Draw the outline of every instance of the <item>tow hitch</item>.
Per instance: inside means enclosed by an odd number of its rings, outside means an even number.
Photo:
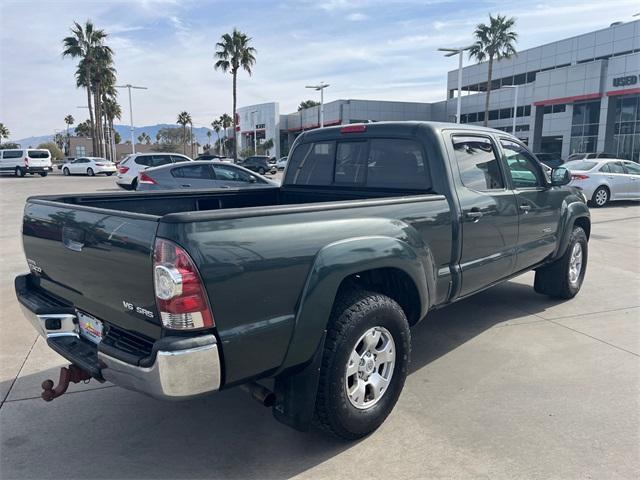
[[[70,382],[77,383],[90,380],[92,377],[88,372],[73,364],[72,364],[67,367],[61,367],[58,385],[54,389],[54,383],[52,379],[45,380],[42,384],[43,391],[41,395],[42,399],[49,402],[65,393],[70,383]]]

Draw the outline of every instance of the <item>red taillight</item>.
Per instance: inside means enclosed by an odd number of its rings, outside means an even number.
[[[128,172],[129,168],[125,166],[120,166],[119,168],[118,166],[118,171],[120,174],[124,174]]]
[[[159,238],[155,241],[154,254],[154,284],[157,307],[164,327],[170,329],[178,330],[211,328],[215,325],[205,289],[194,263],[187,253],[182,248],[170,241]]]
[[[366,131],[366,125],[360,124],[353,124],[355,125],[351,125],[345,126],[340,129],[340,133],[361,133]]]
[[[580,174],[572,174],[571,176],[573,180],[585,180],[589,178],[589,176],[588,175]]]
[[[140,173],[138,177],[138,183],[143,184],[158,184],[150,176],[145,173]]]

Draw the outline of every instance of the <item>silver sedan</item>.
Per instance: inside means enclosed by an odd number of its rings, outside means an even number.
[[[244,188],[277,186],[278,184],[260,175],[241,167],[224,162],[206,160],[204,161],[193,161],[176,163],[147,169],[139,173],[136,190],[194,189],[229,188]]]
[[[640,200],[640,164],[631,161],[619,159],[595,159],[591,160],[582,160],[570,161],[562,165],[571,172],[572,180],[570,185],[580,188],[593,207],[602,207],[610,201],[623,200]]]

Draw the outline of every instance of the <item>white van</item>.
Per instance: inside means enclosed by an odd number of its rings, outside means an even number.
[[[5,150],[0,150],[0,172],[5,173],[11,173],[19,177],[23,177],[27,174],[33,174],[37,173],[44,178],[52,169],[52,164],[50,152],[45,149],[7,149]]]

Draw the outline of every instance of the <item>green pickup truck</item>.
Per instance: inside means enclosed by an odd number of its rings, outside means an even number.
[[[388,122],[323,128],[301,134],[294,142],[281,186],[239,190],[178,191],[29,197],[24,213],[23,242],[30,273],[16,278],[16,293],[26,315],[50,347],[72,363],[61,374],[59,386],[45,381],[43,396],[48,401],[65,392],[69,382],[92,378],[165,399],[184,399],[240,385],[272,409],[276,419],[302,431],[314,423],[339,437],[354,439],[372,432],[386,419],[402,391],[410,360],[410,328],[433,311],[534,268],[536,292],[569,300],[579,292],[586,271],[590,218],[585,198],[578,190],[568,186],[569,172],[559,167],[549,174],[519,140],[503,132],[474,126],[424,122]]]

